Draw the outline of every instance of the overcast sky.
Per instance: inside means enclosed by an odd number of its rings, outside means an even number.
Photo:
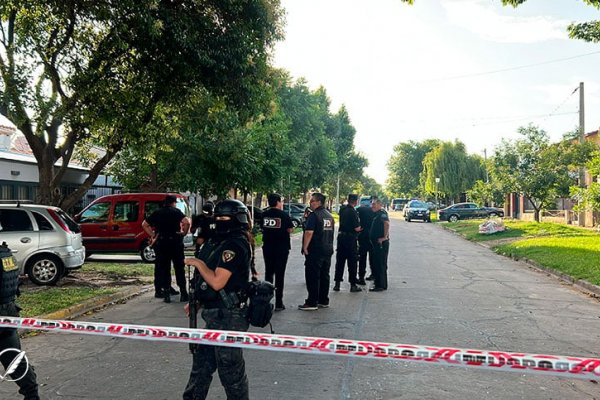
[[[483,155],[484,148],[490,156],[502,138],[513,139],[518,137],[517,128],[532,123],[546,130],[554,141],[578,126],[579,93],[574,91],[582,81],[585,85],[585,132],[596,130],[600,125],[600,45],[567,38],[566,28],[569,23],[600,19],[600,11],[577,0],[529,0],[519,8],[501,7],[501,0],[417,0],[410,6],[398,0],[281,0],[286,12],[286,39],[276,47],[274,64],[288,70],[294,78],[305,77],[313,90],[322,84],[331,98],[333,113],[345,103],[357,132],[354,146],[370,160],[367,174],[383,184],[387,176],[386,164],[395,144],[410,140],[420,141],[427,138],[458,139],[465,143],[469,152]]]

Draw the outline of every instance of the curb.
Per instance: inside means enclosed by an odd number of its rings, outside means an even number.
[[[74,305],[61,310],[35,317],[35,318],[60,320],[74,318],[89,312],[98,310],[111,304],[137,296],[149,291],[154,287],[151,285],[144,285],[146,286],[132,288],[128,288],[120,290],[115,293],[89,299],[79,304]]]
[[[517,261],[521,261],[527,264],[527,267],[538,272],[547,274],[557,279],[558,280],[571,285],[577,290],[591,296],[592,297],[600,299],[600,286],[591,283],[581,279],[576,279],[570,276],[548,267],[546,267],[532,260],[522,257],[520,258],[506,255],[493,251],[490,246],[484,242],[480,242],[468,241],[477,244],[493,252],[498,255]],[[452,229],[448,228],[441,228],[452,233],[466,240],[464,236]]]

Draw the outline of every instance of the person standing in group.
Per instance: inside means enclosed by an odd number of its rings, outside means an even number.
[[[196,217],[193,221],[191,231],[196,233],[196,251],[214,235],[214,224],[213,211],[214,205],[211,201],[205,203],[202,207],[202,213]]]
[[[26,354],[21,349],[20,339],[16,329],[12,328],[0,328],[0,361],[4,367],[5,371],[9,371],[10,366],[17,367],[2,377],[2,381],[7,380],[14,380],[19,387],[19,393],[22,394],[25,400],[39,400],[38,389],[38,385],[36,379],[36,375],[32,366],[27,363],[26,359],[23,359],[15,365],[11,364],[21,355]],[[0,247],[0,315],[10,317],[19,317],[19,312],[20,308],[15,302],[18,293],[19,275],[19,270],[16,261],[6,243],[4,241]],[[11,379],[8,379],[9,374]]]
[[[198,275],[194,279],[194,298],[203,309],[201,316],[206,323],[206,329],[245,332],[249,329],[246,288],[250,275],[251,252],[248,211],[246,206],[238,200],[228,199],[217,204],[214,210],[216,232],[214,237],[203,246],[197,258],[186,258],[185,263],[196,268]],[[193,362],[189,380],[183,395],[183,400],[199,400],[207,398],[213,374],[217,369],[228,399],[245,400],[249,398],[248,379],[246,374],[242,348],[206,345],[198,345],[193,354]],[[189,304],[184,307],[189,316]]]
[[[283,211],[283,203],[282,196],[276,193],[270,193],[267,198],[269,207],[262,215],[262,222],[263,244],[262,248],[265,265],[265,280],[275,284],[275,311],[281,311],[285,309],[283,301],[284,279],[289,252],[291,247],[290,242],[290,235],[293,230],[293,224],[289,215]]]
[[[183,237],[189,232],[190,222],[183,212],[176,207],[177,197],[172,195],[166,195],[163,207],[155,211],[143,221],[142,226],[144,230],[152,239],[152,244],[156,254],[154,279],[155,291],[155,297],[164,299],[166,303],[171,303],[171,262],[175,270],[176,281],[180,291],[180,301],[184,302],[189,300],[187,292],[184,268],[184,252]]]
[[[390,225],[388,213],[383,208],[381,200],[375,197],[372,201],[372,208],[374,215],[369,237],[373,246],[373,267],[372,265],[374,285],[370,290],[375,292],[387,290],[388,285],[387,276],[387,264],[389,248],[389,229]]]
[[[329,295],[330,275],[331,257],[333,253],[334,221],[333,217],[324,207],[326,197],[320,193],[313,193],[310,200],[310,206],[313,211],[309,216],[305,228],[302,251],[305,257],[305,277],[308,293],[308,297],[302,305],[297,307],[301,310],[310,311],[329,307]]]
[[[359,217],[361,229],[358,235],[358,247],[359,251],[358,270],[358,275],[357,284],[362,285],[366,285],[366,280],[373,280],[373,247],[369,236],[371,227],[375,214],[371,208],[371,204],[361,204],[357,210]],[[371,272],[369,276],[366,278],[367,260],[368,259]]]
[[[355,194],[349,194],[347,198],[347,205],[341,207],[339,214],[339,226],[337,240],[335,275],[335,283],[333,290],[340,291],[340,284],[343,280],[343,277],[346,261],[348,265],[350,288],[350,292],[359,292],[363,290],[357,286],[357,257],[358,253],[357,240],[357,236],[361,229],[360,225],[359,216],[355,208],[359,197]]]

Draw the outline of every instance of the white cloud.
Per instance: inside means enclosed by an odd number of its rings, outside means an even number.
[[[547,16],[537,16],[533,17],[519,16],[520,17],[500,15],[488,1],[478,0],[442,0],[441,3],[446,10],[449,21],[454,24],[468,30],[489,41],[504,43],[533,43],[556,39],[569,39],[566,31],[567,21]]]

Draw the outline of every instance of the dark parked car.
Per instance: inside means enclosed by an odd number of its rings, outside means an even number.
[[[504,212],[502,209],[491,207],[480,207],[474,203],[457,203],[438,211],[438,220],[443,221],[455,222],[460,219],[479,218],[500,217],[504,217]]]
[[[417,219],[422,220],[425,222],[431,222],[430,211],[428,207],[427,203],[420,200],[410,200],[406,205],[404,209],[404,217],[407,222],[411,222],[411,220]]]

